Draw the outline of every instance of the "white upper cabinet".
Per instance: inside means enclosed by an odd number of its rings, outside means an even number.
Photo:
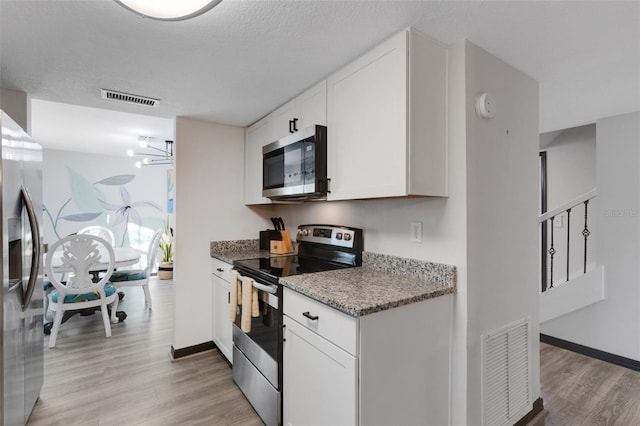
[[[413,196],[447,196],[446,79],[447,50],[445,46],[412,29],[407,29],[389,39],[329,77],[327,81],[328,173],[330,194],[327,199],[334,200]]]
[[[267,116],[246,129],[245,134],[245,205],[267,204],[272,203],[270,199],[262,196],[262,185],[263,181],[262,164],[262,147],[272,141],[272,126],[271,115]]]
[[[274,141],[311,125],[326,125],[327,119],[327,84],[325,80],[304,92],[300,95],[282,106],[272,113],[272,140]]]

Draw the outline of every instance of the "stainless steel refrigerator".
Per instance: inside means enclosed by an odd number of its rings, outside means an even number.
[[[2,277],[1,308],[2,333],[0,341],[3,363],[0,373],[2,380],[2,422],[3,426],[25,425],[39,396],[43,382],[43,276],[40,226],[43,214],[42,203],[42,148],[36,143],[4,112],[0,109],[1,137],[0,191],[2,195],[1,204],[2,265],[0,271]]]

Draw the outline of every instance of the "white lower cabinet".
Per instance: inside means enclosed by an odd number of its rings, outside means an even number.
[[[213,292],[213,312],[212,316],[213,334],[212,339],[222,354],[231,362],[233,361],[232,356],[233,350],[232,327],[229,315],[230,276],[232,265],[226,263],[216,259],[212,259],[213,271],[212,278]]]
[[[310,425],[355,425],[357,421],[357,358],[348,353],[286,316],[284,320],[285,327],[283,349],[283,390],[284,394],[283,405],[283,424],[287,426]]]
[[[359,317],[352,317],[285,287],[283,300],[284,323],[283,362],[283,426],[316,425],[449,425],[450,363],[450,331],[453,295],[446,295]]]

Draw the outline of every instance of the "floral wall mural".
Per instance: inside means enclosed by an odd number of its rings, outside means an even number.
[[[167,167],[157,166],[136,169],[129,158],[46,150],[44,154],[43,178],[44,182],[44,227],[45,241],[50,243],[90,225],[99,225],[110,229],[115,233],[117,246],[129,246],[145,250],[154,230],[163,228],[167,215]]]

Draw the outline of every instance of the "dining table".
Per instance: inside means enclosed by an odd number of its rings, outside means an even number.
[[[133,265],[139,262],[141,255],[139,251],[130,247],[113,247],[114,253],[114,271],[115,269]],[[62,260],[62,251],[56,251],[53,255],[51,262],[53,271],[62,273],[67,272],[71,272],[72,268],[64,266]],[[107,271],[108,261],[95,263],[90,269],[89,271],[94,277],[94,281],[98,273]],[[100,249],[101,259],[107,259],[108,257],[106,250]],[[45,263],[47,258],[48,252],[45,256]]]
[[[114,255],[114,271],[117,269],[137,264],[140,260],[141,255],[139,251],[133,248],[127,247],[113,247]],[[57,273],[62,273],[73,272],[72,268],[64,265],[62,259],[62,251],[56,251],[51,258],[52,266],[52,270]],[[75,310],[68,310],[64,312],[62,323],[64,323],[70,318],[77,314],[84,316],[93,315],[100,307],[92,307],[90,308]],[[104,262],[96,262],[89,270],[93,281],[96,282],[100,280],[100,274],[106,272],[108,268],[108,261]],[[123,311],[117,311],[116,316],[119,321],[123,321],[128,315]],[[54,323],[48,322],[44,324],[44,330],[45,334],[49,334]],[[108,259],[108,255],[105,249],[101,249],[101,259]],[[118,292],[120,300],[124,297],[124,293]],[[44,261],[46,262],[49,253],[45,253]]]

